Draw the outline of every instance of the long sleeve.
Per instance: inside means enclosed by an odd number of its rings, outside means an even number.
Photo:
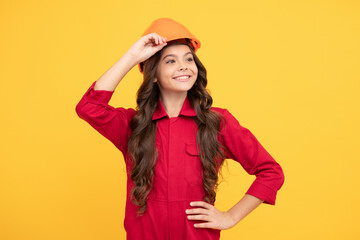
[[[80,101],[76,106],[75,110],[79,117],[89,123],[92,127],[106,138],[112,142],[116,147],[124,153],[125,148],[127,144],[127,140],[129,125],[130,121],[134,114],[135,110],[131,108],[126,109],[121,107],[115,108],[109,105],[108,103],[113,95],[114,91],[101,90],[94,90],[95,80],[83,96]]]
[[[264,148],[250,131],[246,128],[240,125],[236,118],[225,108],[223,114],[226,120],[226,123],[221,130],[220,137],[225,148],[225,152],[226,158],[232,159],[240,163],[248,174],[257,176],[256,178],[246,193],[264,200],[264,203],[275,205],[277,191],[280,189],[284,182],[284,174],[282,168]]]

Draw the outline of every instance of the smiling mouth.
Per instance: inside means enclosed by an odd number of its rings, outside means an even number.
[[[189,79],[191,77],[188,75],[179,77],[172,78],[175,80],[181,81],[185,81]]]

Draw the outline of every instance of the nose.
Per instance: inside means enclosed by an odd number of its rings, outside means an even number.
[[[187,66],[183,63],[182,62],[179,68],[180,71],[187,69]]]

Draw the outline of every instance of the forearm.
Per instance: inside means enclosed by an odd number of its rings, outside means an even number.
[[[264,202],[263,200],[248,194],[245,194],[243,198],[236,204],[233,207],[227,211],[230,215],[234,221],[234,226],[244,218],[262,203]]]
[[[127,52],[109,69],[97,80],[95,85],[94,88],[96,90],[102,90],[113,91],[115,90],[117,86],[124,77],[132,68],[138,64],[137,60],[133,57]]]

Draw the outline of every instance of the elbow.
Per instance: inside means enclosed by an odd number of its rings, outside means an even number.
[[[82,100],[80,100],[80,102],[76,105],[75,110],[75,111],[80,118],[83,118],[84,113],[83,112],[83,105],[84,105]]]
[[[285,181],[285,178],[283,169],[279,166],[278,175],[277,186],[278,184],[278,190],[282,187]]]

